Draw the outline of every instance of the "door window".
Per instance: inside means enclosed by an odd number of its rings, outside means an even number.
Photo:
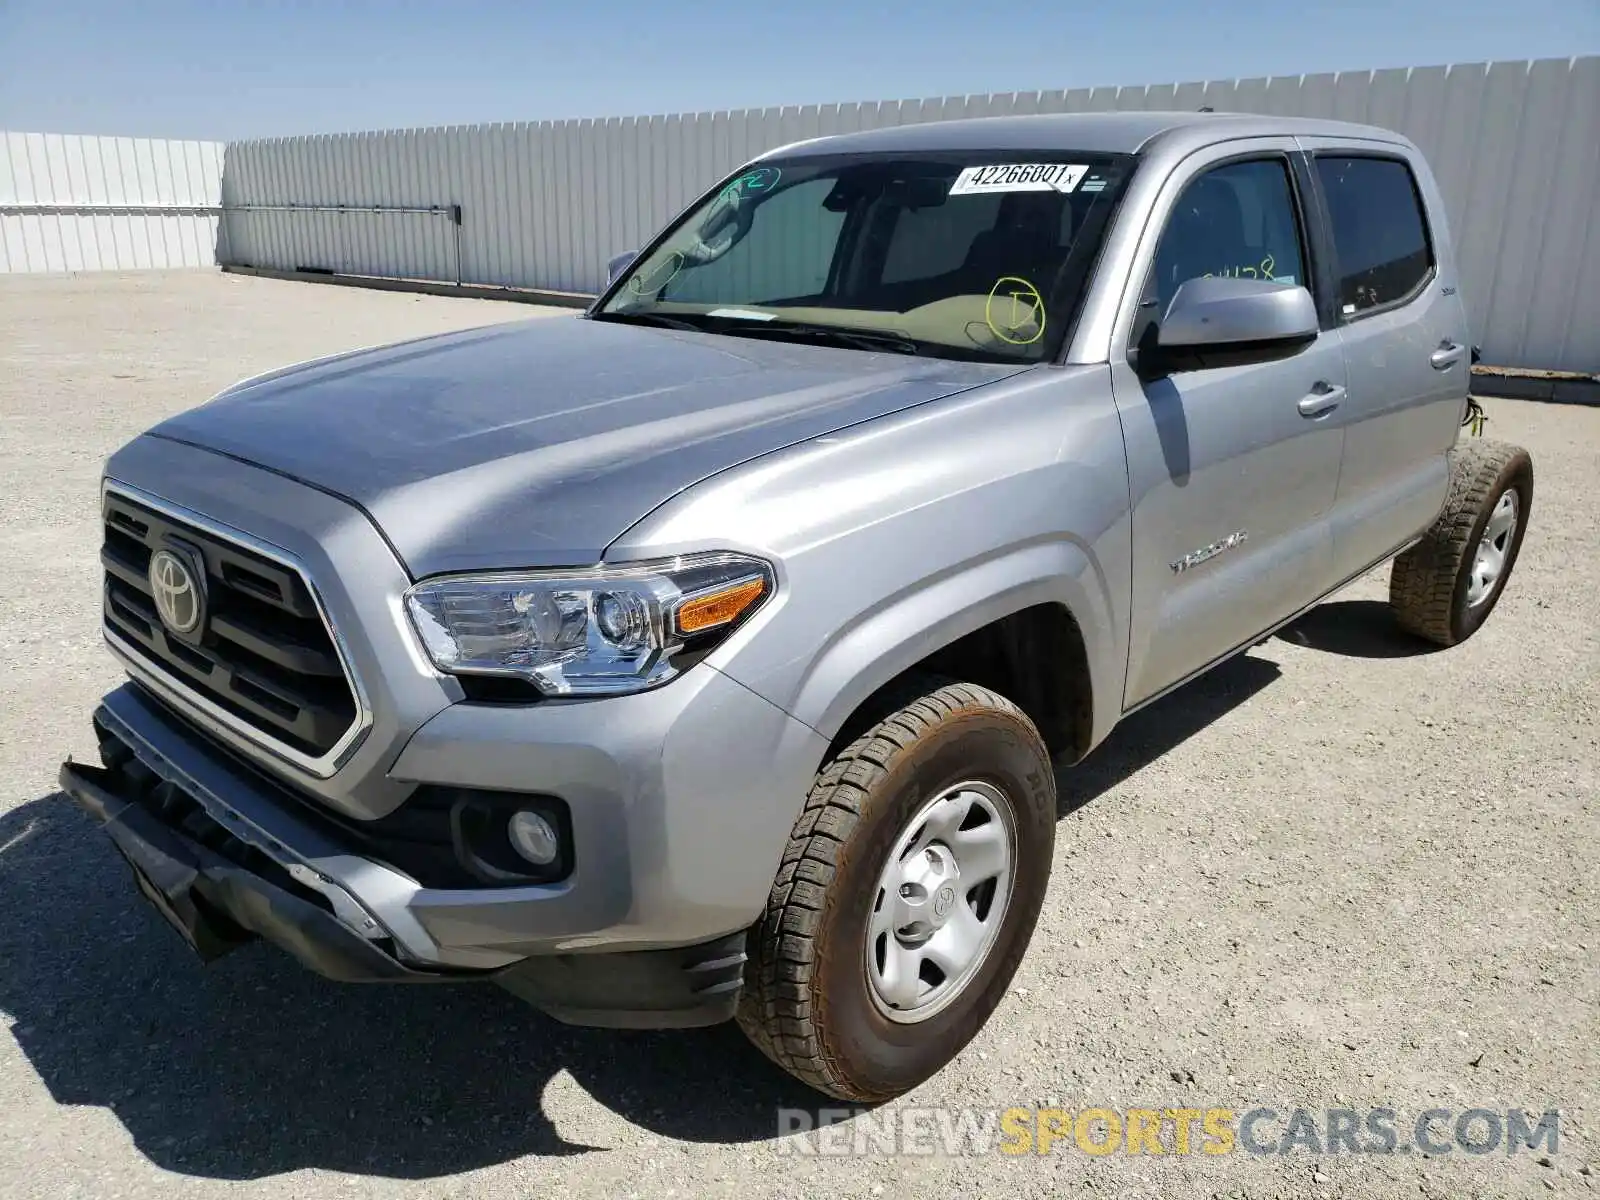
[[[1297,212],[1287,164],[1280,158],[1233,162],[1213,169],[1191,181],[1172,210],[1157,250],[1151,291],[1157,301],[1156,314],[1164,313],[1180,285],[1191,279],[1218,275],[1275,281],[1288,285],[1308,286]]]
[[[1421,202],[1409,167],[1400,160],[1349,156],[1319,156],[1315,159],[1319,182],[1327,200],[1339,273],[1339,309],[1345,317],[1404,300],[1415,293],[1428,278],[1434,266]]]

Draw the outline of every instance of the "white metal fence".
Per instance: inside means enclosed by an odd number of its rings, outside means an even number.
[[[223,143],[17,133],[0,133],[0,273],[189,267],[214,265],[219,224]]]
[[[1084,89],[616,119],[507,124],[259,141],[230,145],[224,177],[227,252],[232,262],[292,269],[297,267],[579,291],[597,289],[608,257],[638,244],[716,178],[767,148],[815,135],[930,120],[1017,113],[1212,108],[1353,120],[1398,129],[1428,154],[1447,198],[1476,339],[1492,362],[1600,371],[1600,57],[1579,58],[1249,79],[1162,86]],[[460,228],[415,213],[237,210],[234,206],[292,204],[460,208]]]

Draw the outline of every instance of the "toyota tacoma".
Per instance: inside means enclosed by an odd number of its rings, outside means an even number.
[[[974,1037],[1006,992],[1046,898],[1058,817],[1057,783],[1127,715],[1257,642],[1387,559],[1400,634],[1450,646],[1475,632],[1504,590],[1529,520],[1533,471],[1525,451],[1460,434],[1469,409],[1469,329],[1438,186],[1416,146],[1390,131],[1341,123],[1205,113],[1115,113],[930,123],[813,140],[773,151],[720,181],[639,252],[614,259],[606,289],[582,316],[517,322],[340,355],[252,378],[138,436],[108,460],[101,492],[104,638],[129,676],[94,713],[102,764],[64,764],[62,790],[103,825],[143,894],[206,960],[261,937],[332,980],[497,984],[564,1022],[639,1028],[736,1021],[765,1055],[824,1093],[860,1102],[895,1096],[932,1075]]]

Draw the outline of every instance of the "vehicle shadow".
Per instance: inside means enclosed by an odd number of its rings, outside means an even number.
[[[1192,682],[1122,720],[1101,745],[1077,765],[1057,767],[1058,815],[1064,818],[1155,761],[1270,685],[1282,674],[1276,663],[1243,653],[1219,665]]]
[[[325,982],[268,946],[251,945],[205,968],[139,897],[111,843],[64,797],[54,794],[0,815],[0,1009],[15,1019],[12,1035],[57,1103],[111,1108],[150,1161],[173,1172],[225,1179],[254,1179],[310,1167],[368,1175],[420,1179],[461,1173],[530,1155],[578,1155],[601,1149],[565,1140],[545,1112],[545,1089],[563,1069],[599,1104],[627,1121],[679,1139],[734,1143],[773,1137],[779,1107],[818,1107],[818,1097],[750,1049],[734,1026],[670,1033],[574,1029],[553,1022],[494,986],[368,987]],[[572,1110],[570,1092],[557,1107]]]
[[[1280,639],[1313,649],[1350,657],[1371,658],[1405,658],[1436,652],[1441,648],[1399,628],[1388,603],[1377,600],[1342,600],[1319,605],[1276,634]]]
[[[570,1156],[605,1150],[562,1137],[557,1121],[584,1101],[565,1086],[547,1107],[545,1091],[562,1070],[598,1105],[636,1126],[683,1140],[739,1144],[775,1136],[778,1107],[814,1109],[827,1103],[748,1048],[735,1026],[665,1033],[576,1029],[557,1024],[492,986],[366,988],[325,982],[270,948],[252,944],[206,969],[138,896],[110,842],[65,797],[51,794],[0,815],[0,1009],[16,1021],[11,1033],[57,1103],[110,1108],[151,1162],[176,1173],[230,1180],[253,1180],[307,1167],[382,1177],[425,1179],[493,1166],[527,1155]],[[1063,771],[1063,814],[1081,807],[1275,680],[1277,666],[1246,655],[1127,720],[1084,764]]]

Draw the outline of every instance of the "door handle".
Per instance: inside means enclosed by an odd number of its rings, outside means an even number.
[[[1465,349],[1463,345],[1445,340],[1430,356],[1430,365],[1436,370],[1447,370],[1457,364],[1462,358]]]
[[[1320,417],[1336,408],[1345,396],[1346,387],[1319,383],[1313,391],[1298,401],[1297,408],[1301,415],[1310,418]]]

